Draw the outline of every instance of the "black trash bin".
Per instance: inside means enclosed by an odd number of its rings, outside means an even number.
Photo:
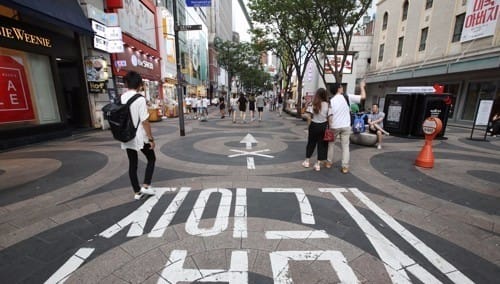
[[[417,138],[424,137],[422,129],[422,124],[425,119],[429,117],[439,117],[443,124],[443,128],[437,137],[443,137],[445,132],[450,106],[446,101],[450,94],[418,93],[396,93],[392,94],[387,94],[385,99],[384,110],[385,115],[384,122],[384,129],[392,135],[411,138],[413,137]]]

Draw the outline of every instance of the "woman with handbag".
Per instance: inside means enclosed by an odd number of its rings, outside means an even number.
[[[317,161],[314,165],[314,169],[319,172],[321,161],[325,161],[327,157],[328,142],[324,140],[325,131],[328,125],[328,113],[329,107],[327,90],[323,88],[319,88],[314,95],[312,103],[312,115],[311,122],[308,129],[308,140],[306,148],[306,158],[302,164],[302,166],[307,168],[310,167],[310,159],[316,147],[317,147]]]

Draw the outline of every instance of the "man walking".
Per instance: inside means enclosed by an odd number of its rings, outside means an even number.
[[[360,84],[361,95],[348,94],[344,95],[343,85],[334,82],[332,91],[334,94],[330,101],[330,115],[331,113],[330,128],[334,129],[335,136],[340,138],[342,153],[342,163],[341,172],[345,174],[349,172],[349,165],[350,155],[349,148],[351,129],[351,117],[349,104],[358,103],[366,98],[365,83],[363,79]],[[328,155],[326,165],[327,168],[331,167],[333,160],[333,156],[334,142],[328,142]]]
[[[262,115],[265,104],[265,99],[262,93],[263,92],[260,92],[256,99],[256,103],[259,119],[259,121],[262,121]]]
[[[131,141],[121,143],[121,148],[126,151],[129,162],[129,176],[134,193],[134,199],[138,200],[145,196],[143,194],[154,195],[155,191],[150,187],[156,160],[154,149],[155,145],[150,124],[148,120],[149,114],[145,98],[139,98],[130,105],[130,110],[131,118],[137,128],[136,135]],[[128,90],[120,96],[121,104],[126,104],[128,100],[138,93],[143,84],[142,77],[136,72],[130,70],[123,79]],[[147,158],[147,163],[144,180],[142,187],[139,184],[137,175],[138,161],[138,153],[139,149]]]

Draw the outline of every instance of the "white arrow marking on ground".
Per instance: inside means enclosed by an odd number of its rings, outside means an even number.
[[[246,144],[246,148],[247,150],[251,150],[252,148],[252,143],[255,144],[259,143],[258,142],[252,135],[248,133],[240,142]]]
[[[270,151],[269,149],[266,149],[254,151],[249,151],[230,149],[230,151],[236,152],[239,154],[228,155],[230,156],[227,157],[232,158],[240,156],[258,156],[270,158],[274,158],[274,156],[262,154],[259,153]],[[252,148],[252,144],[258,144],[258,142],[249,132],[240,142],[240,143],[244,143],[246,146],[246,150],[251,150]],[[251,170],[255,168],[255,164],[254,157],[247,157],[247,168]]]

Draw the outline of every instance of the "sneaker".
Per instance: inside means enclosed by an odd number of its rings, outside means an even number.
[[[310,165],[309,161],[305,160],[302,164],[303,167],[308,168],[309,168]]]
[[[148,187],[141,187],[140,192],[143,194],[151,195],[155,195],[155,190],[150,186]]]
[[[139,200],[143,198],[144,198],[144,194],[140,192],[138,192],[134,194],[134,198],[135,200]]]
[[[343,174],[347,174],[349,171],[348,167],[343,167],[342,166],[341,171]]]
[[[320,171],[320,164],[318,161],[316,164],[315,162],[314,169],[316,171]]]
[[[326,161],[325,160],[324,165],[326,168],[331,168],[332,167],[332,163],[328,161]]]
[[[377,145],[377,149],[380,150],[382,149],[382,147],[379,143],[379,145]]]

